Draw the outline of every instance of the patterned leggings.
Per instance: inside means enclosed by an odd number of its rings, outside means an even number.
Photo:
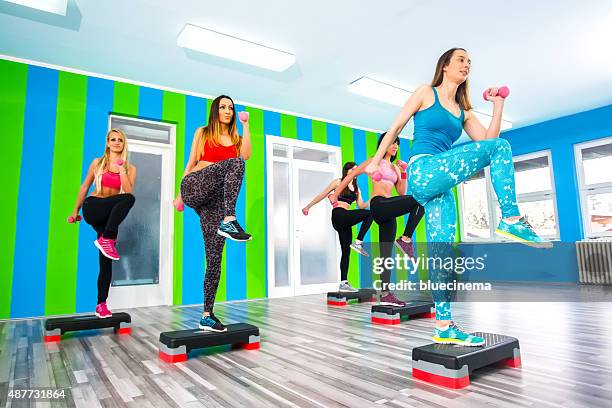
[[[220,224],[225,216],[234,216],[236,203],[244,175],[245,165],[243,158],[233,158],[210,165],[199,171],[191,173],[185,176],[181,184],[181,195],[185,204],[194,209],[200,218],[200,223],[204,239],[206,259],[206,269],[204,283],[204,312],[212,312],[220,278],[222,256],[225,238],[217,233]]]
[[[412,194],[425,208],[427,229],[428,257],[436,259],[454,258],[454,244],[457,226],[456,221],[456,204],[451,189],[490,164],[492,184],[496,194],[503,218],[520,215],[516,200],[514,173],[511,148],[507,140],[497,138],[484,141],[469,143],[435,155],[419,157],[410,165],[408,178]],[[451,292],[447,290],[433,290],[432,294],[436,307],[436,320],[452,320],[450,305]],[[455,271],[442,268],[439,262],[432,262],[429,266],[431,283],[449,282],[453,280]]]

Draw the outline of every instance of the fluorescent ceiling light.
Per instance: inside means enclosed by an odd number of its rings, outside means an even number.
[[[286,52],[278,50],[207,29],[188,24],[183,29],[179,35],[177,41],[178,46],[221,57],[279,72],[284,71],[295,63],[295,55]]]
[[[350,83],[348,87],[349,91],[356,94],[397,106],[403,106],[413,92],[364,76]],[[483,126],[488,127],[493,116],[477,111],[473,111],[483,125]],[[501,130],[509,129],[513,126],[511,122],[502,119],[501,126]]]
[[[4,0],[8,2],[39,10],[64,16],[66,15],[67,6],[68,0]]]
[[[348,87],[349,91],[356,94],[374,99],[390,104],[399,106],[403,106],[406,101],[411,94],[411,92],[401,88],[364,76],[350,83]]]

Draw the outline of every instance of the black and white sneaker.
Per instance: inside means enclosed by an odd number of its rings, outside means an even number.
[[[218,332],[224,332],[228,329],[219,321],[210,316],[202,316],[199,323],[199,330]]]
[[[248,241],[252,239],[251,235],[245,232],[244,230],[236,220],[232,220],[234,221],[224,222],[222,221],[218,229],[217,233],[220,235],[235,241],[241,242]]]

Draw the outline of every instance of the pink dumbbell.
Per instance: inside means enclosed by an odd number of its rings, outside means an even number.
[[[336,202],[332,202],[331,196],[332,198],[333,194],[329,194],[327,197],[330,202],[330,203],[334,209],[335,208],[338,207],[338,203]]]
[[[242,122],[246,122],[249,118],[249,112],[245,111],[242,111],[237,114]]]
[[[307,216],[309,212],[308,209],[304,208],[302,210],[303,215],[306,216]]]
[[[509,94],[510,92],[508,87],[507,86],[503,86],[499,88],[498,89],[497,94],[492,96],[499,96],[505,99]],[[489,100],[488,97],[489,96],[487,91],[486,89],[483,93],[483,98],[487,101]]]
[[[125,162],[121,159],[118,159],[116,162],[116,163],[118,166],[122,166],[124,163]]]
[[[398,160],[397,165],[400,167],[401,171],[401,177],[404,181],[407,177],[406,172],[408,165],[407,163],[400,160]]]
[[[69,216],[67,220],[68,223],[73,223],[75,222],[75,218],[73,216]],[[77,220],[77,222],[82,220],[82,219],[81,215],[77,215],[76,222]]]
[[[179,212],[183,212],[184,210],[184,205],[185,204],[181,203],[177,205],[176,210]]]

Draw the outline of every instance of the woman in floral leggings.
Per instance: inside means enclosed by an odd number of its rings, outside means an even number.
[[[410,118],[414,115],[414,138],[408,168],[408,178],[409,188],[415,199],[425,207],[425,217],[427,225],[428,255],[435,258],[452,257],[456,231],[456,205],[451,189],[485,167],[490,166],[493,185],[503,217],[495,233],[516,241],[538,246],[549,246],[534,231],[525,218],[519,215],[514,184],[514,172],[511,148],[507,141],[499,138],[504,99],[497,95],[497,88],[488,88],[485,97],[494,104],[492,121],[488,128],[484,128],[472,111],[468,90],[468,78],[471,62],[466,51],[460,48],[454,48],[447,51],[439,58],[432,83],[419,87],[406,103],[385,137],[366,172],[373,173],[388,147],[402,130]],[[485,342],[483,338],[465,333],[453,323],[450,306],[451,292],[447,290],[432,290],[436,311],[436,324],[433,340],[437,343],[471,346],[482,346]],[[433,264],[430,268],[430,280],[435,283],[450,282],[454,271]],[[475,141],[452,149],[452,145],[461,135],[463,129]]]

